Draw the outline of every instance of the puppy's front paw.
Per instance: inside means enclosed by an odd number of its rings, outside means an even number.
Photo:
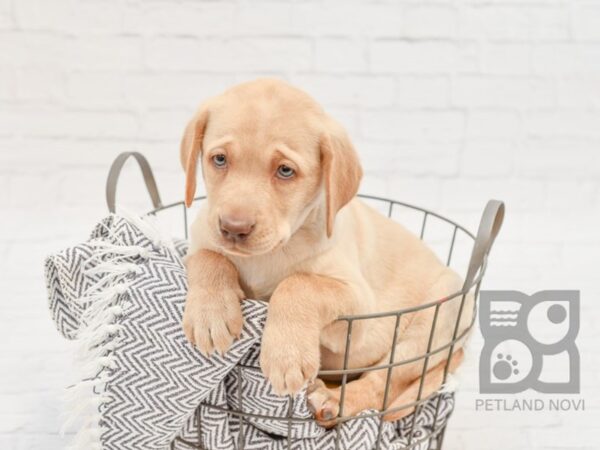
[[[211,292],[201,289],[188,292],[183,318],[183,330],[188,340],[207,356],[211,355],[215,350],[222,354],[230,347],[234,340],[240,336],[243,325],[243,320],[240,301],[245,297],[241,289],[224,289],[218,292]]]
[[[260,362],[262,372],[271,384],[275,392],[279,395],[295,394],[309,381],[316,377],[320,363],[318,333],[314,336],[302,330],[291,330],[276,326],[267,322],[262,339]]]

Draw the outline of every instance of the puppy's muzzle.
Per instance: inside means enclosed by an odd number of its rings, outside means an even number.
[[[252,232],[255,226],[255,221],[246,218],[231,216],[223,216],[219,218],[219,226],[222,236],[228,240],[234,242],[240,242],[245,241]]]

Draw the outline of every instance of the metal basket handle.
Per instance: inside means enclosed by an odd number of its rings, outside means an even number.
[[[108,208],[111,213],[114,213],[116,209],[116,189],[121,170],[125,163],[129,157],[134,157],[140,167],[144,180],[147,189],[155,209],[162,207],[162,203],[155,179],[151,168],[146,158],[140,152],[123,152],[115,159],[111,166],[106,183],[106,199]]]
[[[498,200],[489,200],[482,215],[472,252],[467,273],[463,287],[464,292],[470,289],[475,277],[484,265],[495,239],[500,231],[503,222],[505,211],[505,206],[503,202]]]

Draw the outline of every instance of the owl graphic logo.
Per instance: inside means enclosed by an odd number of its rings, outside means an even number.
[[[481,331],[485,342],[480,356],[480,393],[517,393],[531,388],[541,393],[580,393],[580,357],[575,342],[579,329],[580,295],[579,291],[565,290],[548,290],[529,295],[516,291],[481,291],[479,316]]]

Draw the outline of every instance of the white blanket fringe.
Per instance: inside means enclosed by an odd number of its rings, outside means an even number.
[[[118,322],[124,311],[123,303],[127,296],[127,291],[140,267],[130,262],[131,258],[139,257],[148,258],[149,250],[141,246],[119,245],[112,243],[117,241],[117,236],[110,235],[109,242],[102,240],[91,241],[97,250],[89,262],[93,265],[87,272],[100,277],[98,281],[88,289],[82,297],[77,300],[85,308],[81,320],[82,326],[77,336],[78,345],[75,362],[79,372],[77,379],[83,380],[68,388],[66,395],[67,413],[61,433],[74,426],[78,429],[68,449],[79,450],[102,449],[101,438],[104,431],[100,420],[99,408],[111,400],[104,390],[108,376],[107,369],[114,369],[113,351],[118,343],[118,336],[121,326]],[[164,241],[154,227],[142,219],[127,213],[127,218],[146,234],[153,243],[164,245]]]

